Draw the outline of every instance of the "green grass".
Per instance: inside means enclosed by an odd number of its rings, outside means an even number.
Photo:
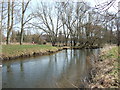
[[[101,55],[101,57],[100,58],[104,60],[105,59],[113,59],[111,58],[117,59],[118,57],[118,47],[113,47],[112,49],[108,50],[105,54]]]
[[[108,53],[108,56],[110,56],[110,58],[118,58],[118,47],[113,47],[115,48],[110,49]]]
[[[120,69],[118,65],[118,59],[119,61],[118,56],[119,56],[118,53],[119,55],[118,51],[118,47],[113,47],[113,48],[107,51],[107,53],[105,53],[102,57],[103,61],[104,59],[109,60],[110,63],[111,62],[114,67],[114,69],[112,69],[112,71],[108,74],[113,75],[114,75],[115,78],[118,78],[118,73]],[[111,60],[113,59],[115,61],[110,61]]]
[[[58,49],[59,48],[48,45],[2,45],[2,53],[3,57],[17,56],[23,54],[32,54],[34,52],[43,52],[50,51],[54,51]]]

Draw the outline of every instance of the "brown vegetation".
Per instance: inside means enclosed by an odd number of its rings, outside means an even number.
[[[91,71],[92,79],[91,78],[90,83],[86,83],[88,84],[88,87],[93,88],[119,88],[120,84],[120,81],[118,75],[119,70],[118,65],[118,56],[117,58],[118,54],[118,48],[114,46],[111,46],[103,48],[99,58],[97,62],[95,62],[93,70]]]

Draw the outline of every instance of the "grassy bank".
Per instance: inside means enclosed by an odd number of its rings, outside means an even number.
[[[46,54],[55,52],[61,49],[62,48],[55,47],[48,45],[2,45],[2,58],[5,59],[10,59],[17,58],[21,57],[32,56],[36,54],[43,55],[41,54]]]
[[[109,47],[104,47],[101,51],[101,53],[98,61],[96,62],[94,67],[95,67],[93,71],[94,73],[93,72],[91,83],[89,85],[90,88],[118,88],[120,85],[120,83],[119,76],[118,76],[120,68],[118,66],[118,59],[119,61],[118,56],[119,56],[118,53],[118,47],[116,46],[107,46]]]

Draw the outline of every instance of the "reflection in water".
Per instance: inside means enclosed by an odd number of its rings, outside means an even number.
[[[7,72],[11,71],[11,67],[9,63],[7,66]]]
[[[21,88],[19,87],[25,88],[23,87],[30,88],[51,88],[64,87],[62,88],[68,87],[68,88],[76,86],[82,86],[82,79],[88,77],[88,74],[91,68],[92,61],[94,60],[94,55],[95,57],[98,53],[98,50],[94,50],[84,49],[82,50],[64,50],[58,53],[51,55],[47,56],[35,57],[29,59],[9,61],[5,62],[2,63],[4,63],[3,68],[3,88],[8,88],[6,87],[13,88]]]
[[[20,61],[20,68],[21,72],[24,71],[23,63],[24,62]]]

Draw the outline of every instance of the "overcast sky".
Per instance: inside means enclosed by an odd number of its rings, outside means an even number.
[[[85,1],[90,3],[90,6],[94,7],[107,1],[112,1],[110,0],[71,0],[71,1],[75,2],[79,2],[84,1],[85,3]],[[30,8],[31,6],[32,10],[35,10],[35,8],[37,5],[38,4],[40,3],[37,3],[42,1],[43,2],[53,2],[58,1],[56,2],[68,1],[66,0],[31,0],[30,4],[29,5]],[[118,10],[118,3],[120,0],[114,0],[116,1],[115,2],[109,9],[110,12],[112,12],[116,13]],[[28,9],[26,13],[27,14],[29,14],[30,10],[29,12],[30,9]],[[7,0],[3,0],[6,2],[7,2]],[[24,0],[25,2],[28,0]],[[2,0],[0,0],[1,3]],[[23,0],[18,0],[20,1],[21,1]],[[113,0],[111,0],[113,1],[115,1]],[[16,0],[16,1],[17,1],[17,0]],[[70,1],[70,0],[69,0],[69,1]]]
[[[89,2],[92,7],[94,7],[107,1],[109,1],[107,2],[111,1],[111,0],[70,0],[68,1],[78,2],[84,1]],[[32,0],[31,3],[36,6],[36,3],[41,1],[44,2],[54,2],[55,1],[60,2],[67,1],[67,0]],[[118,10],[118,3],[120,0],[115,0],[116,1],[115,2],[109,9],[110,12],[117,12]],[[112,1],[115,1],[113,0]]]

